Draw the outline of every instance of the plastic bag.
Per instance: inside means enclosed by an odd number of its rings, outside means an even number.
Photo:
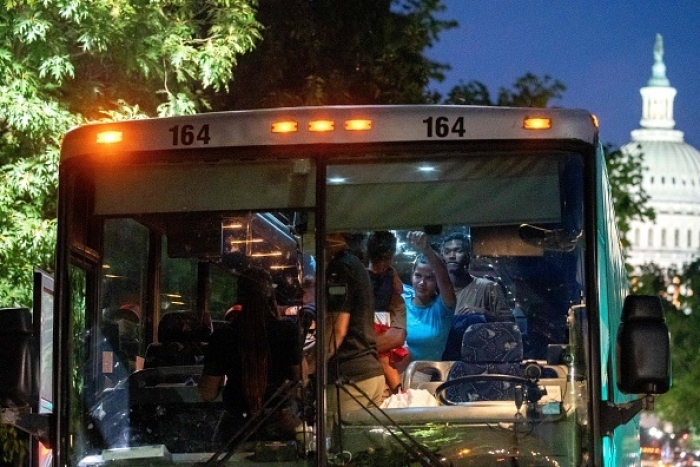
[[[392,395],[383,401],[380,408],[396,408],[419,407],[433,407],[439,405],[435,397],[426,389],[408,389]]]

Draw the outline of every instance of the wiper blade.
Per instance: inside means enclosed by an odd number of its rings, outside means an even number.
[[[378,405],[352,380],[341,378],[335,382],[335,386],[342,390],[356,402],[396,440],[412,457],[424,467],[444,467],[450,464],[446,460],[438,458],[434,453],[425,446],[420,443],[409,433],[389,416],[390,415]],[[359,392],[386,420],[382,420],[344,386],[349,385]],[[395,429],[405,436],[408,442],[405,441],[394,431]]]
[[[198,462],[193,465],[203,467],[216,467],[220,466],[237,453],[240,448],[258,429],[266,420],[286,403],[293,395],[293,389],[301,385],[301,381],[294,381],[288,380],[276,390],[274,394],[267,399],[258,413],[248,419],[230,439],[205,462],[202,463]]]

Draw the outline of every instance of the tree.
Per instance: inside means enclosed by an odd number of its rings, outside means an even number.
[[[560,99],[566,87],[561,81],[552,79],[548,74],[541,78],[531,73],[526,73],[525,75],[517,79],[513,86],[513,90],[509,90],[505,88],[500,88],[498,96],[498,105],[503,106],[526,107],[546,107],[551,99]]]
[[[478,105],[491,106],[495,105],[491,99],[489,91],[485,84],[474,80],[464,83],[460,80],[459,85],[452,88],[449,92],[447,97],[444,102],[445,104],[458,105]]]
[[[623,151],[608,144],[604,146],[605,159],[609,177],[611,181],[611,189],[615,210],[616,221],[621,237],[622,247],[629,247],[630,243],[627,237],[632,221],[655,221],[655,211],[647,204],[651,196],[641,187],[645,169],[643,164],[644,160],[642,150],[630,151]]]
[[[440,0],[358,0],[349,2],[293,0],[261,0],[257,19],[264,25],[263,40],[258,48],[239,61],[230,94],[217,101],[216,109],[237,109],[287,106],[357,104],[397,104],[426,103],[429,99],[426,89],[430,79],[443,79],[442,71],[448,67],[429,60],[422,53],[432,45],[442,31],[456,26],[456,22],[436,20],[434,14],[445,9]]]
[[[2,306],[31,304],[32,269],[37,266],[52,271],[56,220],[57,168],[61,135],[71,127],[89,120],[189,113],[208,108],[207,91],[224,91],[232,79],[234,66],[240,55],[250,50],[260,37],[259,26],[255,19],[254,0],[172,0],[147,2],[131,0],[7,0],[0,14],[0,222],[0,300]]]
[[[483,83],[473,80],[466,83],[460,81],[458,85],[452,88],[444,102],[446,104],[527,107],[538,107],[543,108],[547,107],[552,99],[560,99],[567,87],[559,80],[553,80],[548,74],[541,78],[531,73],[527,73],[515,81],[512,89],[500,87],[497,101],[492,101],[488,88]]]
[[[655,409],[664,419],[679,428],[687,428],[696,433],[700,430],[700,396],[695,389],[700,386],[700,355],[697,351],[697,340],[700,333],[700,297],[694,292],[700,290],[700,260],[696,260],[678,270],[664,270],[653,264],[643,265],[637,276],[632,279],[632,289],[635,294],[657,295],[663,298],[666,320],[670,332],[673,386],[669,392],[658,397]]]

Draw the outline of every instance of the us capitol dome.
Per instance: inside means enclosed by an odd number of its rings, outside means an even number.
[[[628,237],[631,246],[627,252],[628,262],[635,268],[647,263],[654,263],[664,270],[672,267],[679,268],[695,259],[700,252],[700,151],[684,142],[684,132],[674,129],[675,123],[673,116],[673,103],[676,92],[666,76],[666,67],[663,61],[663,44],[661,35],[657,33],[654,49],[654,63],[652,67],[652,75],[646,86],[640,89],[643,102],[641,128],[631,131],[632,141],[621,148],[625,154],[642,153],[645,168],[642,186],[650,197],[648,204],[656,213],[656,221],[632,222]]]

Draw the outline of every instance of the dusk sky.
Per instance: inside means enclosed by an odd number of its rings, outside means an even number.
[[[651,76],[655,35],[659,32],[663,38],[665,64],[670,85],[677,89],[674,107],[675,129],[685,132],[685,141],[700,150],[700,0],[442,0],[447,8],[439,17],[457,20],[460,26],[442,34],[436,46],[426,52],[429,57],[452,67],[443,83],[430,86],[444,95],[460,81],[476,80],[485,83],[494,99],[500,87],[511,88],[516,79],[529,72],[541,77],[547,75],[564,83],[567,87],[562,99],[551,101],[550,106],[584,108],[597,115],[601,130],[601,141],[618,147],[630,141],[630,131],[638,128],[643,105],[639,91]]]

